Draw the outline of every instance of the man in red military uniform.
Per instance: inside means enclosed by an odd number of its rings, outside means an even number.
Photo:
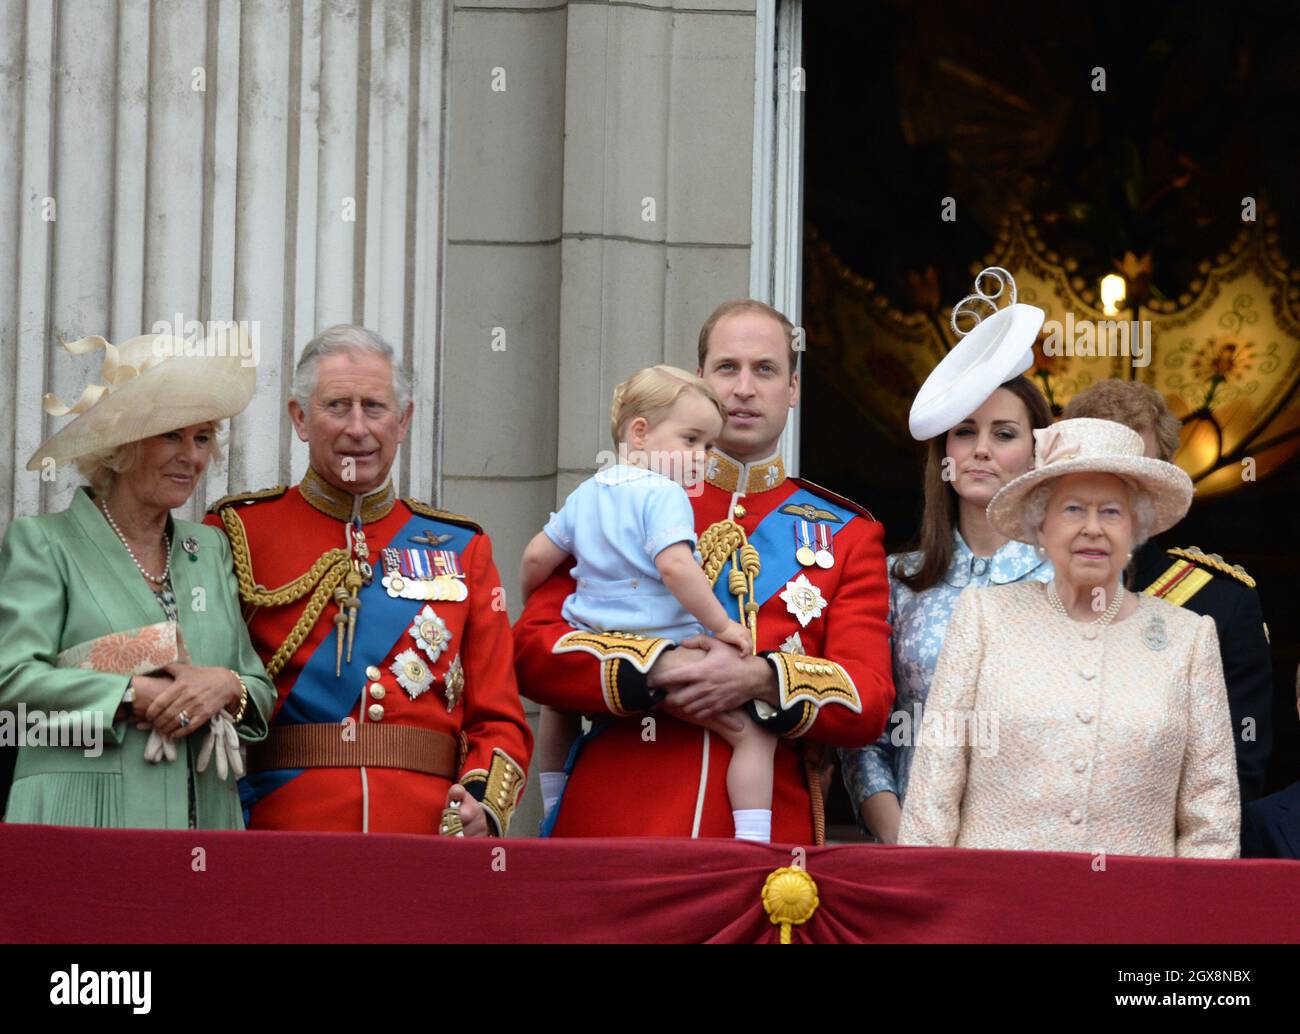
[[[409,390],[387,344],[363,328],[338,325],[309,342],[297,366],[289,412],[300,438],[309,444],[310,469],[299,485],[227,497],[214,506],[206,521],[224,528],[230,540],[250,634],[279,692],[269,737],[249,754],[249,774],[240,786],[252,829],[505,834],[523,786],[532,743],[510,662],[511,634],[488,537],[474,522],[395,495],[388,473],[413,413]]]
[[[575,748],[562,796],[550,824],[555,836],[657,835],[731,837],[735,831],[725,783],[730,747],[694,720],[714,719],[749,702],[760,724],[782,737],[775,758],[772,840],[809,844],[825,839],[819,768],[825,747],[868,745],[882,732],[894,697],[891,673],[883,529],[866,510],[825,490],[786,475],[778,448],[788,414],[797,401],[799,386],[790,321],[767,305],[747,299],[723,304],[706,322],[700,334],[699,371],[722,399],[729,416],[703,485],[692,501],[705,571],[716,578],[715,591],[739,619],[741,606],[756,605],[756,656],[744,657],[720,641],[702,636],[675,647],[669,640],[575,630],[562,619],[560,609],[575,583],[562,570],[532,594],[515,629],[516,668],[523,693],[545,705],[591,715],[594,729]],[[746,543],[758,551],[759,571],[747,570],[741,551]]]

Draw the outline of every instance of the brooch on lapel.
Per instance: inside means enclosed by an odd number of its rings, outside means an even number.
[[[1150,649],[1154,651],[1163,650],[1167,645],[1169,637],[1162,617],[1154,616],[1144,629],[1142,635],[1143,643]]]

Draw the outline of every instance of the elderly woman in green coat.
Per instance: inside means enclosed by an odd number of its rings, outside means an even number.
[[[66,346],[77,355],[104,349],[103,386],[91,386],[72,408],[46,396],[47,412],[78,417],[38,448],[27,469],[47,471],[73,461],[90,484],[78,489],[67,511],[13,520],[0,547],[0,709],[13,721],[19,752],[4,819],[9,822],[107,827],[236,829],[244,827],[236,780],[243,773],[240,744],[265,737],[275,693],[246,634],[227,540],[213,528],[172,518],[170,511],[187,502],[218,449],[216,423],[245,409],[254,389],[254,372],[238,334],[187,345],[168,337],[147,335],[116,347],[95,336]]]

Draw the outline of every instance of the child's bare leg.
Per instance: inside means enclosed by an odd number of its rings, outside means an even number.
[[[720,725],[714,729],[733,747],[727,774],[728,793],[732,809],[736,838],[770,843],[774,756],[777,737],[763,730],[743,711],[732,712],[743,720],[744,727],[740,732]]]
[[[733,751],[727,774],[728,795],[733,809],[771,809],[773,786],[773,764],[777,737],[763,730],[743,711],[737,711],[744,721],[744,730],[737,732],[727,729],[720,730],[720,734],[732,747]]]
[[[544,814],[549,814],[561,795],[568,778],[564,770],[572,745],[581,734],[581,716],[575,713],[561,711],[543,705],[540,712],[537,751],[538,766],[540,771],[539,781],[543,798]]]
[[[543,705],[540,710],[539,731],[537,742],[537,761],[539,770],[545,772],[563,771],[572,744],[581,734],[581,716],[575,713],[562,711]]]

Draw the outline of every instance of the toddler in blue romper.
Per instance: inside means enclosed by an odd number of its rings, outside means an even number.
[[[599,632],[629,632],[680,641],[709,631],[746,654],[754,650],[748,629],[728,617],[695,557],[694,514],[685,487],[702,479],[708,451],[725,423],[725,410],[705,381],[674,367],[660,366],[640,371],[617,388],[610,418],[621,461],[602,470],[576,488],[525,551],[520,579],[525,598],[572,556],[576,589],[564,602],[562,616],[576,628]],[[772,773],[775,738],[744,717],[743,733],[717,723],[701,723],[724,737],[734,748],[727,781],[738,838],[770,841]],[[555,808],[567,778],[563,763],[580,730],[580,717],[543,707],[537,753],[546,812]]]

